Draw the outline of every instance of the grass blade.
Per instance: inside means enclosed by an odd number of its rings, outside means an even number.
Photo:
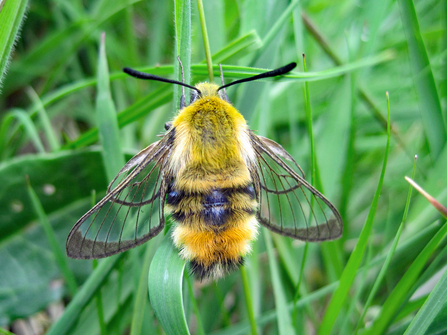
[[[18,109],[14,109],[10,111],[3,121],[2,124],[1,131],[3,142],[5,142],[6,133],[8,129],[6,129],[10,123],[7,118],[13,118],[17,119],[20,123],[25,128],[26,132],[36,148],[39,153],[45,153],[45,149],[40,139],[36,128],[34,124],[28,114],[22,110]],[[2,143],[4,147],[7,143]]]
[[[204,330],[203,325],[202,319],[199,313],[199,308],[196,300],[194,296],[194,291],[192,283],[192,280],[194,280],[194,277],[191,281],[191,278],[187,272],[187,270],[186,269],[185,278],[186,284],[187,284],[190,301],[192,304],[193,310],[195,314],[196,318],[196,324],[197,329],[196,333],[199,335],[204,335],[206,334]]]
[[[369,237],[371,233],[373,223],[382,187],[386,169],[390,146],[390,114],[388,93],[387,92],[388,113],[387,141],[380,179],[370,208],[366,222],[362,230],[358,241],[353,252],[350,257],[344,269],[340,279],[338,288],[334,293],[322,321],[318,334],[320,335],[329,334],[342,307],[347,297],[350,288],[353,282],[367,246]]]
[[[443,239],[447,233],[447,223],[444,224],[426,246],[411,265],[386,300],[382,307],[381,312],[371,328],[365,333],[370,335],[383,333],[396,315],[402,305],[408,297],[409,292],[418,278],[419,275],[427,263],[432,254]]]
[[[430,63],[419,27],[418,19],[414,5],[413,0],[399,0],[399,5],[408,43],[410,60],[413,74],[414,82],[418,95],[422,122],[429,145],[433,160],[438,157],[447,141],[447,135],[440,102],[436,85]]]
[[[242,36],[233,41],[219,51],[212,55],[212,59],[214,63],[219,63],[228,62],[230,58],[239,58],[244,56],[251,52],[260,48],[262,44],[259,36],[256,31],[253,30]],[[202,63],[206,62],[206,58],[203,62]]]
[[[271,237],[270,232],[263,228],[263,233],[265,240],[269,262],[271,276],[274,294],[277,317],[278,326],[279,330],[279,334],[284,335],[295,334],[294,328],[293,328],[286,297],[284,292],[279,274],[279,270],[275,255],[273,251],[273,245]]]
[[[443,276],[436,285],[424,303],[422,307],[418,312],[403,335],[423,335],[429,327],[444,305],[447,300],[447,272],[444,272]]]
[[[185,265],[185,261],[179,258],[177,249],[173,245],[169,231],[165,236],[153,259],[149,270],[148,285],[150,301],[153,309],[158,320],[167,334],[189,334],[188,328],[183,307],[183,297],[182,282]]]
[[[202,0],[197,0],[198,9],[199,13],[201,27],[204,47],[206,60],[209,79],[212,84],[214,81],[214,77],[212,67],[212,61],[209,41],[208,38],[208,34],[207,30],[204,10]]]
[[[103,282],[109,275],[109,274],[124,254],[120,254],[118,255],[109,257],[100,262],[98,266],[88,278],[81,288],[80,288],[67,307],[62,315],[51,327],[48,331],[46,335],[61,335],[66,334],[70,331],[85,307],[95,295],[97,291],[101,287]]]
[[[16,38],[18,37],[23,18],[27,7],[28,1],[24,0],[7,0],[1,2],[0,13],[0,22],[3,22],[0,26],[0,88],[9,60]]]
[[[410,187],[408,192],[407,201],[405,207],[403,218],[400,225],[383,265],[376,279],[372,288],[364,305],[362,314],[359,319],[356,329],[355,334],[357,334],[369,307],[379,288],[380,284],[385,276],[389,267],[392,258],[394,254],[404,226],[408,212],[409,208],[412,191],[412,187]],[[415,158],[412,175],[414,177],[416,166],[416,158]]]
[[[190,69],[191,65],[191,0],[174,0],[174,12],[175,40],[175,51],[174,55],[179,57],[183,65],[184,77],[185,82],[189,85],[191,77]],[[181,96],[184,89],[178,85],[174,85],[174,100],[175,108],[177,108]],[[180,66],[175,59],[174,70],[174,78],[180,81],[183,80]]]
[[[49,145],[52,151],[56,151],[60,149],[60,145],[53,128],[52,127],[50,120],[46,111],[39,97],[35,91],[30,87],[27,92],[31,99],[37,107],[39,115],[39,117]]]
[[[98,71],[97,89],[96,108],[97,122],[99,133],[99,137],[103,148],[102,152],[107,179],[111,181],[125,164],[124,157],[121,151],[119,129],[117,119],[116,110],[110,93],[109,78],[106,55],[105,52],[105,32],[101,36],[99,56]]]
[[[257,333],[257,329],[256,322],[254,318],[254,313],[251,295],[250,292],[250,288],[248,283],[247,272],[245,268],[246,267],[242,265],[240,268],[241,275],[243,286],[244,295],[246,304],[247,311],[249,318],[251,330],[251,335],[256,335]]]
[[[148,297],[147,275],[153,257],[161,240],[160,235],[150,241],[150,243],[146,244],[146,250],[144,258],[137,290],[135,294],[135,299],[134,310],[132,319],[130,335],[137,335],[141,334],[141,330],[144,319],[147,315],[146,305]]]
[[[100,335],[106,335],[107,333],[107,328],[106,323],[104,319],[104,309],[103,304],[102,293],[100,289],[96,292],[95,299],[97,312],[100,331]],[[94,258],[93,263],[93,269],[96,269],[98,265],[98,260]],[[92,198],[95,198],[95,192],[93,192],[93,194]]]

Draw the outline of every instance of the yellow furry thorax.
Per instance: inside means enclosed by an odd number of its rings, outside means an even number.
[[[247,166],[247,156],[253,156],[245,152],[249,146],[248,129],[245,119],[231,104],[221,98],[217,92],[218,86],[214,84],[200,83],[195,86],[203,93],[195,101],[180,111],[173,121],[173,126],[175,130],[175,144],[172,152],[170,168],[173,175],[177,176],[177,183],[184,187],[199,191],[205,189],[211,189],[214,183],[222,183],[219,187],[233,187],[250,182],[250,175]]]

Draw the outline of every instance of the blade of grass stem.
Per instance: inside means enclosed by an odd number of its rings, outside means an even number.
[[[311,184],[312,184],[323,193],[324,192],[318,168],[317,158],[315,150],[315,143],[313,133],[313,123],[309,85],[307,80],[304,85],[304,96],[306,117],[307,129],[309,134],[310,142],[311,168]],[[321,244],[321,248],[325,264],[329,271],[329,272],[334,274],[335,279],[340,277],[342,269],[341,261],[335,245],[334,243],[330,242]],[[305,56],[303,53],[303,61],[304,73],[307,73],[307,65]]]
[[[312,111],[311,109],[310,94],[308,81],[304,82],[305,108],[307,128],[309,134],[310,144],[311,166],[311,183],[318,188],[322,187],[321,181],[317,179],[318,172],[317,171],[317,166],[315,150],[315,145],[313,133]],[[305,74],[307,71],[307,65],[304,53],[303,56],[303,65]]]
[[[236,56],[241,57],[257,49],[259,49],[262,44],[261,40],[259,36],[255,30],[253,30],[231,42],[220,50],[212,55],[212,62],[217,63],[222,63],[226,61],[230,58]],[[201,63],[204,63],[208,60],[204,59]]]
[[[194,296],[194,293],[192,284],[190,276],[189,277],[188,273],[186,269],[184,274],[186,282],[188,287],[189,297],[193,307],[194,312],[196,319],[197,334],[201,335],[205,335],[205,330],[204,332],[203,324],[201,318],[200,313],[197,302]]]
[[[388,114],[387,140],[382,169],[379,181],[367,219],[354,250],[347,263],[340,278],[339,285],[333,296],[323,318],[318,334],[320,335],[329,334],[342,307],[347,297],[350,288],[354,280],[365,251],[371,231],[382,187],[386,169],[390,146],[390,118],[389,97],[387,91],[386,98],[387,96]]]
[[[245,268],[246,267],[242,265],[240,268],[241,277],[243,286],[244,296],[246,304],[247,313],[249,318],[250,326],[252,335],[256,335],[257,333],[257,329],[256,322],[254,317],[254,313],[250,291],[249,283],[248,281],[247,272]]]
[[[251,62],[251,66],[255,64],[257,60],[267,48],[273,40],[275,38],[277,38],[279,32],[290,19],[294,10],[299,4],[300,0],[293,0],[284,11],[265,35],[262,40],[262,44],[261,48],[257,51],[256,55]]]
[[[378,290],[381,283],[386,274],[390,264],[391,264],[391,260],[394,254],[399,240],[407,217],[411,198],[412,191],[412,187],[409,187],[406,203],[402,220],[392,244],[390,249],[387,254],[385,261],[376,279],[365,303],[363,307],[363,311],[360,317],[355,330],[355,334],[357,334],[362,324],[367,311]],[[415,172],[416,168],[416,156],[413,165],[412,176],[414,177]]]
[[[100,331],[100,335],[105,335],[107,334],[107,330],[105,321],[104,316],[104,310],[103,305],[102,294],[101,289],[98,289],[95,295],[96,306]],[[96,203],[96,190],[92,190],[91,195],[91,207],[93,207]],[[96,269],[98,266],[98,262],[97,258],[92,260],[93,269]]]
[[[107,179],[111,181],[125,164],[124,157],[121,148],[119,130],[116,111],[111,95],[110,90],[108,70],[105,48],[105,32],[101,36],[98,65],[97,93],[96,102],[96,115],[100,141],[103,148],[102,152]]]
[[[189,85],[191,78],[191,74],[190,70],[191,64],[191,0],[174,0],[174,22],[176,47],[175,52],[175,56],[179,56],[183,66],[185,82]],[[174,85],[174,102],[176,108],[182,95],[183,88],[178,85]],[[174,70],[174,77],[176,80],[183,81],[180,66],[175,59]]]
[[[357,105],[355,97],[356,85],[356,81],[351,74],[350,82],[351,88],[350,122],[348,144],[346,152],[344,169],[342,177],[342,192],[339,209],[341,217],[345,220],[347,219],[348,206],[351,195],[351,192],[353,184],[353,175],[355,170],[356,152],[355,148],[357,124],[356,119],[356,109]],[[347,224],[344,228],[344,234],[341,238],[342,243],[349,234],[349,228],[350,228]]]
[[[295,331],[293,327],[287,302],[286,298],[279,275],[279,270],[275,254],[274,256],[272,238],[271,240],[270,232],[263,228],[266,246],[269,262],[271,276],[275,301],[275,306],[277,313],[277,319],[279,334],[285,335],[291,334],[295,334]]]
[[[2,129],[1,133],[6,134],[7,129],[4,129],[3,124],[7,125],[11,122],[6,119],[10,117],[16,119],[17,119],[24,128],[29,138],[30,138],[38,152],[45,153],[44,147],[39,137],[37,130],[30,117],[27,113],[20,109],[14,109],[9,112],[3,121],[2,125]],[[1,138],[4,138],[3,134]],[[7,143],[3,143],[4,146]]]
[[[107,335],[107,329],[106,324],[104,318],[104,310],[102,300],[102,296],[101,289],[98,289],[98,290],[95,295],[96,307],[98,318],[100,331],[100,335]],[[95,259],[92,261],[93,265],[93,269],[96,269],[98,266],[98,261],[99,260]]]
[[[295,285],[294,302],[294,306],[292,314],[293,316],[293,323],[295,327],[298,331],[298,333],[303,332],[304,329],[304,325],[299,325],[297,320],[299,316],[298,312],[299,310],[297,306],[297,302],[298,300],[301,296],[300,291],[301,283],[304,277],[304,274],[305,262],[307,258],[308,247],[308,243],[306,242],[304,246],[304,248],[302,260],[299,275],[296,286]],[[307,310],[307,312],[313,320],[314,318],[315,320],[312,310],[309,306],[306,306]],[[297,328],[301,326],[301,329]],[[304,320],[304,315],[302,317]]]
[[[214,83],[214,77],[212,65],[212,62],[210,46],[208,38],[208,34],[207,30],[204,10],[202,0],[197,0],[198,9],[199,13],[201,28],[204,47],[207,66],[209,78],[211,83]]]
[[[42,124],[44,132],[45,132],[48,143],[52,151],[56,151],[60,149],[60,144],[56,136],[51,124],[50,120],[44,107],[39,97],[32,87],[29,87],[27,90],[28,95],[37,107],[38,115],[39,113],[39,118]]]
[[[300,292],[300,286],[304,276],[305,261],[306,261],[308,249],[308,243],[306,242],[304,246],[304,248],[303,255],[298,278],[295,290],[294,299],[294,303],[296,304],[301,295]]]

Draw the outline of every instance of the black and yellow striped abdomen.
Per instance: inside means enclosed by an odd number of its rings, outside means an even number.
[[[174,242],[180,250],[182,257],[191,262],[193,273],[202,278],[212,275],[218,277],[242,264],[243,257],[250,251],[250,242],[255,238],[257,223],[254,216],[256,205],[254,190],[252,185],[236,188],[218,188],[202,193],[198,192],[190,193],[171,187],[168,194],[166,209],[170,211],[173,218],[177,224],[173,234]]]

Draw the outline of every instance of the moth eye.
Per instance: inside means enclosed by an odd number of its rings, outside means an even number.
[[[172,126],[172,122],[166,122],[164,126],[165,130],[168,131]]]
[[[224,90],[222,90],[218,92],[219,97],[223,100],[227,102],[229,102],[228,96],[226,94]]]
[[[191,90],[190,95],[190,104],[197,100],[197,99],[199,96],[198,92],[194,90]]]

